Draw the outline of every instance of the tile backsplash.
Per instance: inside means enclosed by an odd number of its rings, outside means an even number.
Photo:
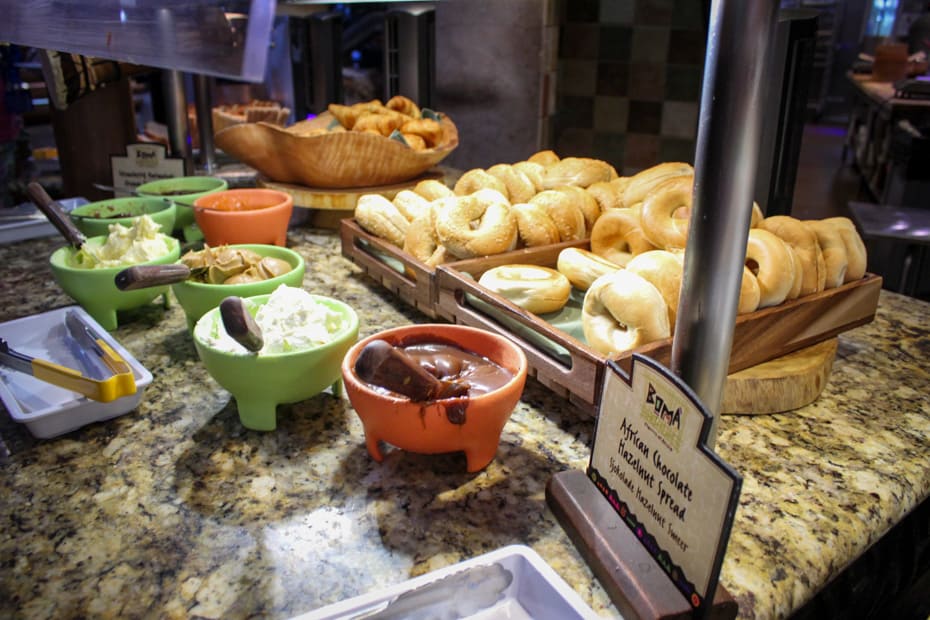
[[[555,86],[551,109],[544,109],[544,131],[552,148],[563,157],[572,155],[597,157],[613,164],[621,174],[629,174],[663,161],[693,161],[705,47],[705,26],[701,0],[555,0],[555,14],[558,25]]]

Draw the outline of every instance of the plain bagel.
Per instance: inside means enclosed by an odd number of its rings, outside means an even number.
[[[865,245],[854,224],[848,217],[832,217],[821,221],[826,224],[833,226],[838,231],[846,249],[848,265],[844,279],[844,283],[860,279],[865,275],[867,268],[867,253]]]
[[[802,278],[799,295],[803,296],[824,290],[826,279],[826,268],[823,254],[814,231],[799,220],[790,216],[778,215],[765,218],[757,226],[774,234],[787,243],[795,252],[801,264]]]
[[[503,195],[493,190],[482,190],[466,196],[444,199],[439,202],[450,201],[450,204],[436,208],[434,212],[436,231],[439,242],[458,258],[470,258],[501,253],[514,248],[518,237],[517,223],[509,203]]]
[[[507,186],[501,180],[482,169],[475,168],[467,171],[461,176],[455,184],[453,190],[455,195],[462,196],[468,195],[483,189],[491,189],[496,190],[506,197],[508,194]]]
[[[365,194],[358,199],[354,213],[356,221],[365,230],[399,247],[404,245],[409,222],[393,203],[383,196],[376,194]]]
[[[623,203],[624,207],[632,207],[640,203],[662,183],[677,176],[693,176],[694,169],[690,164],[678,162],[667,162],[646,169],[630,177],[624,190]]]
[[[584,239],[586,235],[586,221],[581,207],[573,197],[566,193],[554,190],[545,190],[535,195],[529,202],[542,207],[555,224],[559,231],[560,241],[572,241]]]
[[[656,340],[668,338],[671,334],[666,303],[657,288],[641,276],[621,268],[613,273],[602,276],[595,281],[585,294],[582,311],[582,325],[585,338],[589,346],[606,356],[635,348]]]
[[[658,289],[667,305],[670,329],[674,330],[682,281],[683,267],[682,260],[684,255],[663,250],[654,250],[637,255],[626,265],[626,269],[643,277]]]
[[[557,258],[557,270],[566,276],[572,285],[582,291],[586,291],[596,279],[603,275],[616,271],[620,266],[589,251],[579,248],[566,248],[561,250]]]
[[[790,255],[788,246],[777,236],[765,230],[756,228],[750,230],[747,244],[746,259],[746,265],[755,276],[760,288],[760,302],[759,307],[763,308],[780,304],[785,301],[795,281],[794,264]]]
[[[848,259],[846,246],[836,226],[821,220],[810,220],[803,222],[816,234],[817,240],[822,252],[825,264],[825,289],[840,287],[846,280],[846,272],[848,268]]]
[[[658,248],[667,250],[684,248],[687,242],[689,222],[688,218],[676,217],[676,212],[680,209],[690,210],[692,203],[693,176],[676,176],[662,183],[642,201],[641,226],[647,238]]]
[[[592,228],[590,242],[592,252],[612,262],[622,265],[627,264],[632,257],[644,252],[657,249],[646,237],[640,226],[640,217],[638,209],[613,209],[603,213]]]
[[[542,266],[523,264],[511,264],[492,268],[484,272],[479,279],[480,285],[534,314],[544,314],[558,311],[567,304],[571,291],[571,284],[565,275],[556,270]]]

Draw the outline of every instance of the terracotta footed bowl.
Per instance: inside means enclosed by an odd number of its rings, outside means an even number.
[[[521,398],[527,374],[527,360],[522,350],[508,338],[468,326],[441,324],[424,324],[395,328],[372,335],[358,342],[349,351],[342,362],[342,376],[347,395],[363,424],[368,452],[378,463],[384,459],[379,442],[383,441],[403,450],[425,454],[434,454],[463,451],[466,455],[468,472],[477,472],[487,466],[496,454],[503,428]],[[358,377],[355,368],[360,352],[368,343],[380,338],[395,346],[429,343],[451,344],[489,359],[512,373],[512,378],[500,388],[478,396],[442,399],[431,402],[414,402],[405,397],[376,390]]]

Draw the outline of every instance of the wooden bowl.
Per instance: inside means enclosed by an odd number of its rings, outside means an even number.
[[[390,138],[366,132],[339,131],[316,135],[300,135],[307,129],[313,127],[326,128],[334,120],[327,111],[314,119],[286,128],[263,122],[235,125],[218,132],[215,137],[216,145],[225,152],[257,170],[269,180],[318,188],[341,188],[366,187],[396,183],[415,178],[437,164],[458,146],[458,134],[454,124],[445,114],[440,123],[443,130],[443,139],[439,146],[429,150],[416,151]]]

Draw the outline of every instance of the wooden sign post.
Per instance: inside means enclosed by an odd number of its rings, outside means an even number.
[[[737,606],[717,583],[741,486],[741,477],[706,446],[712,418],[690,388],[666,368],[651,359],[637,354],[633,358],[629,377],[615,363],[609,363],[603,389],[592,453],[587,472],[569,471],[555,475],[547,487],[548,503],[625,617],[648,618],[702,617],[733,618]]]

